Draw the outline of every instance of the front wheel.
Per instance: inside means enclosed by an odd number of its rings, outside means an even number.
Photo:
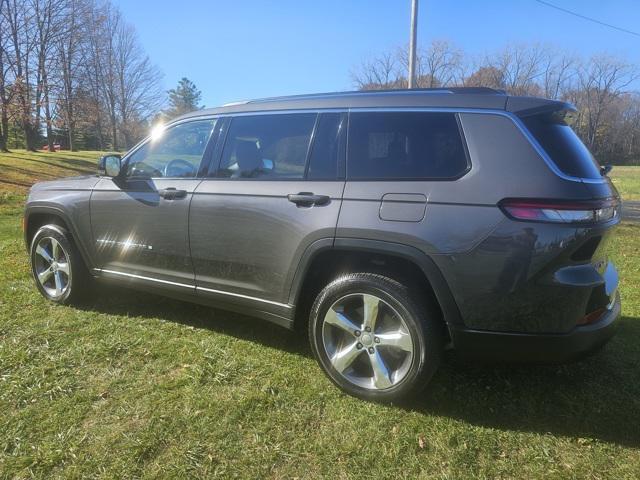
[[[38,289],[43,296],[49,300],[63,304],[71,303],[81,298],[85,291],[90,280],[90,276],[86,270],[81,256],[73,244],[67,231],[57,225],[45,225],[38,230],[33,238],[30,249],[31,265],[33,275]]]
[[[315,357],[329,378],[347,393],[364,399],[387,402],[399,400],[421,390],[431,378],[439,366],[443,348],[441,321],[425,299],[421,298],[404,285],[387,277],[369,273],[358,273],[344,276],[331,283],[320,292],[312,308],[309,329],[310,342]]]

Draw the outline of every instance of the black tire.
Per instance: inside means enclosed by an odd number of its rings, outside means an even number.
[[[46,299],[61,304],[67,304],[79,302],[86,296],[92,282],[92,278],[85,266],[83,260],[67,230],[59,225],[49,224],[39,228],[32,240],[30,247],[30,255],[32,275],[39,291]],[[64,272],[60,273],[64,282],[65,276],[67,281],[64,288],[60,294],[55,293],[55,281],[50,279],[44,284],[38,279],[38,270],[43,268],[46,264],[42,256],[37,253],[37,246],[43,244],[46,249],[47,242],[52,245],[51,240],[57,242],[66,256],[68,275]],[[49,283],[49,288],[45,287]]]
[[[408,398],[423,390],[440,365],[443,351],[443,328],[441,319],[433,305],[421,295],[395,280],[381,275],[369,273],[354,273],[340,277],[325,287],[318,295],[311,310],[309,325],[309,339],[314,356],[331,381],[349,394],[369,401],[386,402],[393,402]],[[413,351],[411,360],[407,360],[402,379],[388,388],[364,387],[351,381],[336,369],[329,358],[323,338],[323,326],[327,312],[337,302],[356,297],[361,294],[372,295],[382,300],[397,313],[401,316],[411,338]],[[363,354],[372,354],[372,348],[365,348]],[[353,335],[366,335],[363,331]]]

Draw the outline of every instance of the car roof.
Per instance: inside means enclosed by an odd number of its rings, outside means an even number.
[[[177,120],[194,117],[226,114],[291,110],[343,109],[366,108],[438,108],[504,110],[520,114],[545,110],[574,109],[572,105],[562,102],[535,97],[509,96],[504,91],[482,87],[457,87],[454,88],[378,90],[322,93],[277,97],[234,102],[215,108],[198,110],[179,117]]]

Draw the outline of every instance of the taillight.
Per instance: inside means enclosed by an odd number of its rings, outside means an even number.
[[[505,199],[500,202],[499,206],[507,216],[515,220],[539,222],[560,223],[599,223],[611,220],[617,216],[619,204],[616,200],[611,199],[592,201],[574,201],[523,199]]]

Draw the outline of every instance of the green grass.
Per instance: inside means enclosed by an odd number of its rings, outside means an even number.
[[[629,200],[640,201],[640,166],[615,166],[609,175],[622,196],[623,200]]]
[[[19,192],[9,193],[2,188],[0,225],[0,478],[122,477],[321,478],[639,478],[640,465],[640,225],[622,224],[614,241],[615,258],[622,278],[623,316],[618,334],[598,355],[579,363],[555,367],[483,367],[462,363],[449,356],[426,393],[418,400],[398,407],[370,404],[342,394],[322,375],[300,337],[246,317],[130,291],[103,288],[93,300],[80,307],[55,306],[39,296],[30,277],[19,225],[23,199]],[[15,168],[31,169],[36,160],[15,160]],[[7,157],[0,155],[0,180],[4,180]],[[63,172],[79,164],[56,160]],[[72,159],[95,158],[97,154],[78,155]]]

